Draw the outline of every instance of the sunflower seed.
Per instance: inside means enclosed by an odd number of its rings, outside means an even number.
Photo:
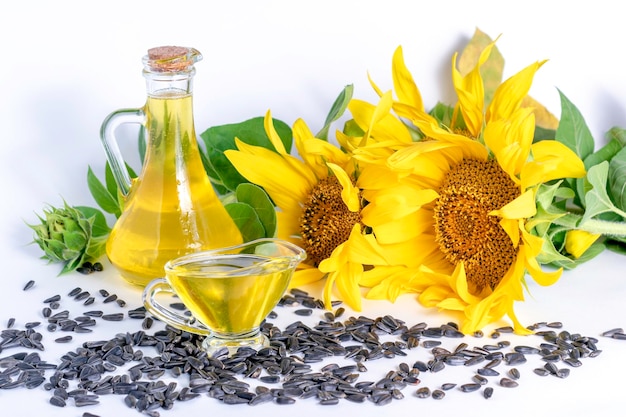
[[[486,385],[488,382],[487,378],[484,377],[480,375],[474,375],[472,378],[473,381],[481,385]]]
[[[509,388],[516,387],[518,386],[518,383],[515,381],[511,379],[504,377],[505,378],[501,378],[500,383],[501,386]]]
[[[483,397],[486,399],[490,399],[493,395],[494,389],[491,387],[486,387],[483,392]]]
[[[601,335],[605,337],[611,337],[616,333],[624,333],[624,329],[620,327],[616,328],[615,328],[602,332]]]
[[[25,285],[23,288],[23,291],[27,291],[28,290],[34,286],[35,282],[34,280],[29,280]]]
[[[285,396],[279,396],[274,398],[274,402],[277,404],[284,405],[294,404],[296,401],[294,398]]]
[[[116,294],[112,294],[108,296],[103,300],[103,303],[109,303],[114,301],[118,298]]]
[[[519,379],[520,377],[520,371],[516,368],[511,368],[508,373],[511,378],[515,380]]]
[[[57,294],[55,295],[50,297],[44,300],[43,303],[49,303],[56,302],[60,301],[61,297],[59,294]]]
[[[66,343],[71,341],[72,340],[72,336],[68,335],[69,336],[66,336],[55,339],[55,342],[60,343]]]
[[[421,387],[423,388],[419,388],[416,392],[416,394],[418,398],[426,398],[430,397],[431,393],[430,389],[427,387]]]
[[[113,313],[111,314],[106,314],[101,316],[101,319],[107,321],[119,321],[123,320],[124,316],[123,313]]]
[[[66,401],[62,398],[58,396],[52,396],[49,401],[50,403],[51,404],[58,407],[65,407],[66,405]]]
[[[500,373],[494,369],[490,367],[482,367],[484,368],[479,368],[477,371],[478,374],[482,376],[496,376],[500,375]]]
[[[77,287],[68,293],[68,296],[73,297],[77,295],[82,292],[82,289],[79,287]]]
[[[445,396],[445,392],[441,390],[435,389],[437,390],[433,390],[432,395],[431,395],[433,399],[438,400],[440,400],[444,398]]]
[[[87,299],[90,295],[91,294],[87,291],[83,291],[75,296],[74,299],[77,301],[81,301]]]
[[[464,392],[472,392],[477,390],[480,389],[481,385],[482,384],[476,383],[468,383],[460,386],[460,390]]]
[[[301,316],[309,316],[313,313],[312,309],[306,308],[304,309],[299,309],[294,311],[295,314]]]

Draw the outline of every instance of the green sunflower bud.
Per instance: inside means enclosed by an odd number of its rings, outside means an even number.
[[[44,252],[42,258],[54,262],[60,262],[65,264],[60,274],[73,271],[87,261],[93,262],[104,254],[106,242],[110,231],[102,212],[94,208],[78,206],[72,207],[65,203],[63,208],[50,207],[43,210],[43,216],[38,216],[40,223],[27,225],[34,231],[34,241]]]

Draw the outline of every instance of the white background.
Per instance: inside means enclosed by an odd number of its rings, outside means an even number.
[[[451,55],[465,45],[477,27],[494,38],[501,34],[497,45],[506,60],[505,76],[510,76],[532,62],[549,59],[536,75],[531,94],[558,116],[561,112],[557,87],[582,111],[599,147],[604,142],[603,135],[612,126],[626,126],[626,76],[623,65],[624,45],[623,17],[614,1],[463,1],[431,2],[391,0],[315,1],[121,1],[93,2],[56,0],[3,3],[0,12],[0,185],[3,197],[0,206],[0,254],[4,270],[0,295],[0,329],[9,317],[17,317],[16,326],[40,318],[41,300],[56,292],[64,295],[78,284],[95,292],[105,286],[116,289],[137,305],[140,294],[120,281],[110,269],[98,277],[57,276],[58,267],[43,265],[25,222],[34,222],[45,204],[94,205],[85,182],[88,165],[101,174],[105,160],[99,137],[100,122],[112,111],[123,107],[140,107],[146,99],[140,59],[150,47],[169,44],[196,47],[205,57],[197,66],[194,95],[196,127],[198,133],[213,125],[237,122],[272,111],[273,116],[290,124],[302,117],[314,132],[320,129],[330,105],[345,84],[355,84],[355,97],[372,101],[376,98],[367,81],[368,71],[382,89],[391,89],[391,57],[396,47],[402,44],[407,64],[420,88],[427,107],[454,100],[450,78]],[[402,415],[426,409],[447,416],[478,409],[484,415],[501,415],[516,408],[539,415],[579,415],[609,409],[621,403],[620,388],[626,366],[622,358],[626,343],[603,339],[604,353],[591,364],[575,370],[568,380],[540,379],[528,371],[529,383],[497,395],[488,403],[477,395],[450,394],[443,402],[418,400],[410,395],[387,408]],[[573,330],[596,335],[610,327],[625,326],[623,258],[607,253],[575,271],[566,272],[558,285],[543,289],[531,284],[533,295],[518,310],[529,324],[535,320],[561,320]],[[11,406],[11,415],[81,416],[85,410],[102,416],[138,414],[126,408],[118,397],[103,399],[102,407],[83,410],[69,406],[61,410],[47,405],[48,392],[23,390],[0,391],[0,407]],[[374,415],[384,411],[370,404],[322,408],[305,400],[294,407],[263,406],[261,413],[285,415],[295,412],[337,415],[353,412]],[[411,321],[432,320],[433,326],[447,317],[424,311],[408,296],[398,306],[369,302],[364,314],[371,316],[389,311],[410,316]],[[225,407],[212,400],[202,398],[161,415],[178,415],[205,412],[233,415],[253,410],[245,407]],[[48,360],[69,347],[56,347],[48,337]],[[22,292],[23,285],[31,278],[38,282],[32,292]]]

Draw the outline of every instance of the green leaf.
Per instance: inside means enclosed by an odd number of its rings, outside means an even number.
[[[223,153],[229,149],[236,149],[235,138],[251,145],[264,147],[275,151],[264,129],[264,117],[257,117],[240,123],[217,126],[209,128],[200,135],[205,145],[206,158],[210,162],[208,174],[210,178],[230,191],[235,191],[237,186],[241,183],[248,182],[244,177],[240,175]],[[289,152],[292,146],[292,132],[290,126],[279,120],[273,119],[274,126],[285,148]]]
[[[218,195],[222,196],[228,194],[230,191],[223,184],[217,173],[214,169],[205,153],[201,151],[200,154],[201,160],[205,170],[207,173],[212,184],[214,189]]]
[[[624,146],[616,139],[611,139],[609,142],[597,151],[591,154],[584,159],[584,164],[586,169],[587,169],[604,161],[610,161]]]
[[[436,102],[438,103],[433,107],[429,113],[432,116],[441,124],[448,126],[453,126],[452,120],[454,112],[454,107],[440,102]],[[461,117],[454,125],[457,126],[459,121],[463,121]]]
[[[277,223],[275,207],[266,192],[260,187],[256,185],[248,183],[241,183],[236,190],[236,197],[238,202],[246,203],[253,208],[264,228],[265,233],[264,237],[275,237]]]
[[[348,136],[355,137],[359,137],[363,136],[365,132],[362,130],[354,120],[355,119],[350,119],[345,122],[343,130],[344,131],[342,132]]]
[[[621,146],[622,147],[626,146],[626,129],[618,127],[613,127],[607,132],[606,137],[609,142],[613,140],[616,140]]]
[[[626,255],[626,240],[622,238],[618,238],[611,237],[611,238],[606,240],[605,244],[607,249],[611,251],[619,254]]]
[[[245,242],[261,238],[265,236],[265,230],[258,216],[253,208],[249,204],[237,202],[224,205],[227,211],[239,229]]]
[[[92,219],[91,232],[92,236],[97,237],[104,236],[108,235],[111,230],[106,221],[105,215],[101,211],[96,208],[91,207],[87,206],[74,206],[74,208],[82,213],[84,217],[88,219]]]
[[[88,187],[95,201],[105,212],[114,214],[117,218],[121,213],[121,209],[116,195],[112,195],[109,191],[96,176],[89,165],[87,174]]]
[[[622,148],[618,153],[614,155],[609,164],[608,179],[608,188],[614,204],[621,210],[626,211],[626,148]]]
[[[552,129],[549,129],[538,126],[536,126],[534,135],[533,142],[538,142],[544,140],[552,140],[554,139],[556,135],[556,131]]]
[[[324,140],[328,140],[328,135],[330,127],[332,123],[340,118],[344,113],[353,95],[354,86],[351,84],[349,84],[341,91],[339,95],[335,100],[326,118],[325,123],[322,129],[317,133],[316,137]]]
[[[561,101],[561,118],[556,133],[555,139],[568,147],[578,155],[583,160],[594,151],[594,139],[581,113],[568,99],[559,89]]]
[[[601,242],[595,242],[578,258],[564,257],[551,263],[554,267],[562,267],[566,269],[573,269],[582,264],[594,258],[605,250],[606,246]]]
[[[61,275],[74,271],[84,263],[84,253],[83,256],[79,256],[65,263],[62,269],[59,274],[60,275]]]
[[[626,214],[617,208],[610,199],[607,190],[607,184],[609,165],[607,161],[601,163],[592,167],[588,170],[587,177],[589,183],[592,188],[585,194],[585,203],[586,209],[580,224],[582,225],[586,221],[597,215],[608,212],[615,212],[623,217]]]

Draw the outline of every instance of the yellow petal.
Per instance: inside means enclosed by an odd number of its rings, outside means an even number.
[[[278,153],[283,154],[287,154],[286,150],[283,143],[274,127],[273,122],[271,115],[271,111],[268,109],[264,118],[264,126],[266,133],[272,144]]]
[[[396,50],[393,56],[392,74],[394,86],[394,90],[400,102],[407,104],[423,112],[424,111],[424,107],[421,95],[415,83],[411,74],[405,64],[401,45]]]
[[[477,63],[473,70],[463,76],[456,66],[457,58],[458,54],[454,54],[452,62],[452,77],[454,86],[459,100],[458,104],[469,131],[474,137],[478,137],[483,128],[484,112],[484,86],[480,72],[480,68],[488,58],[495,43],[490,43],[481,53]]]
[[[332,292],[337,275],[333,273],[327,274],[323,290],[323,299],[326,309],[332,309]]]
[[[285,157],[293,158],[288,155],[282,156],[272,151],[259,147],[251,147],[256,149],[254,154],[243,151],[228,150],[223,153],[242,176],[251,182],[264,188],[270,196],[279,207],[292,207],[304,199],[316,182],[312,182],[310,178],[292,169],[293,165],[287,161]],[[250,149],[249,145],[238,142],[238,146],[244,149]]]
[[[486,117],[487,123],[497,120],[508,119],[520,108],[522,101],[527,94],[532,84],[533,78],[536,71],[547,61],[540,61],[532,64],[503,82],[498,88],[495,93],[492,101],[487,110]]]
[[[491,211],[489,215],[501,217],[505,219],[523,219],[532,217],[536,214],[535,191],[531,189],[524,192],[523,194],[504,206],[500,209]]]
[[[348,163],[350,157],[341,149],[327,141],[316,138],[306,124],[303,119],[297,119],[292,127],[293,135],[298,154],[305,162],[309,167],[315,171],[317,177],[321,178],[327,176],[327,171],[326,162],[332,162],[342,166]]]
[[[552,285],[558,281],[561,276],[563,268],[560,268],[555,271],[549,272],[542,270],[535,257],[531,257],[526,259],[526,267],[529,273],[536,282],[540,285],[544,286],[548,286]]]
[[[505,231],[510,238],[512,243],[513,243],[514,247],[517,247],[520,241],[520,220],[514,219],[502,219],[499,223],[500,225]]]
[[[379,97],[383,95],[383,93],[381,89],[376,85],[368,72],[367,74],[368,80],[370,83],[370,84],[376,93]]]
[[[418,299],[421,304],[426,307],[434,307],[438,305],[441,301],[450,297],[453,293],[450,288],[446,286],[433,285],[428,287],[423,291],[419,294]]]
[[[364,265],[387,265],[389,262],[384,248],[380,246],[372,234],[362,234],[360,226],[358,224],[353,227],[349,240],[350,249],[349,260],[352,262]]]
[[[533,160],[527,163],[522,170],[520,175],[523,189],[542,183],[561,178],[579,178],[584,176],[586,172],[583,162],[575,153],[566,146],[559,142],[552,140],[545,140],[532,144],[531,149]]]
[[[354,186],[351,180],[343,169],[337,165],[332,163],[327,163],[327,166],[332,170],[336,177],[342,187],[342,191],[341,193],[342,199],[350,211],[355,212],[359,211],[361,205],[359,195],[359,189]]]
[[[565,247],[567,252],[577,259],[584,254],[595,241],[602,235],[596,234],[581,230],[570,230],[566,233],[565,240]]]
[[[320,280],[324,277],[324,274],[320,272],[317,268],[314,268],[305,264],[301,264],[298,270],[295,271],[289,285],[290,288],[297,288],[306,285],[311,284]]]
[[[452,311],[464,311],[467,306],[467,304],[461,300],[457,298],[447,298],[437,303],[437,307],[441,309]]]
[[[363,266],[360,264],[350,262],[345,264],[341,271],[337,272],[337,277],[335,281],[337,288],[342,300],[348,304],[354,311],[361,311],[362,307],[362,300],[359,282],[363,272]]]
[[[494,154],[500,166],[510,175],[513,180],[517,182],[517,176],[527,162],[530,151],[535,129],[534,116],[531,109],[519,109],[510,119],[502,120],[498,120],[490,123],[485,127],[484,134],[485,143]]]

